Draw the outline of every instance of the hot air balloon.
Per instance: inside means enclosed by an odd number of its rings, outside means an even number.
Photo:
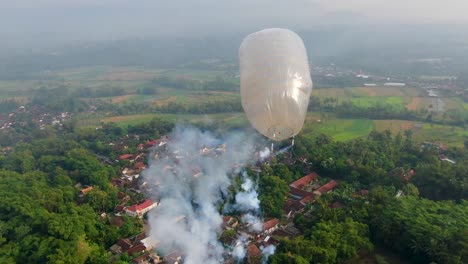
[[[280,141],[295,136],[302,129],[306,115],[312,86],[307,54],[303,41],[296,33],[286,29],[273,28],[259,31],[248,35],[243,41],[240,47],[239,52],[241,90],[241,99],[243,108],[249,121],[256,130],[267,137],[275,141]]]

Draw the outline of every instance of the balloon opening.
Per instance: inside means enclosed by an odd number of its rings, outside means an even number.
[[[291,128],[282,126],[273,126],[269,128],[267,132],[268,136],[269,137],[274,140],[279,141],[289,138],[293,136],[293,131]]]

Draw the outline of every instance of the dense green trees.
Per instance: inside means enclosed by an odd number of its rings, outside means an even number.
[[[342,222],[322,221],[312,226],[308,232],[307,237],[298,237],[291,240],[286,239],[281,241],[278,251],[278,255],[272,257],[271,263],[282,263],[279,261],[287,261],[284,263],[302,263],[303,259],[308,261],[304,263],[339,263],[357,256],[360,252],[373,250],[373,246],[368,237],[368,228],[366,224],[356,222],[349,218]]]
[[[68,135],[58,137],[33,141],[29,144],[18,144],[13,151],[0,159],[0,200],[0,263],[108,263],[106,249],[119,238],[134,235],[140,231],[141,226],[138,220],[125,217],[125,224],[120,228],[110,225],[107,217],[100,217],[100,213],[112,211],[117,203],[117,190],[110,185],[110,178],[116,176],[116,170],[99,162],[95,154],[84,148],[74,140],[65,139]],[[93,185],[95,189],[86,195],[79,204],[77,183]]]
[[[311,207],[310,214],[298,214],[294,220],[295,226],[301,230],[303,236],[290,240],[286,239],[282,240],[276,254],[269,259],[270,263],[340,263],[359,260],[359,256],[373,251],[374,246],[392,251],[401,257],[415,263],[466,263],[468,259],[468,235],[467,201],[466,150],[458,149],[448,151],[459,158],[457,164],[452,164],[438,160],[438,152],[433,149],[421,148],[412,138],[410,133],[392,135],[388,132],[374,132],[365,139],[360,139],[347,142],[335,142],[326,136],[298,136],[293,152],[295,156],[307,158],[307,162],[285,168],[281,165],[281,160],[274,161],[264,170],[269,176],[281,172],[282,177],[290,182],[301,168],[309,166],[323,176],[341,180],[340,186],[333,192],[322,196]],[[413,178],[408,175],[410,168],[415,168],[416,173]],[[369,195],[359,194],[360,189],[370,189]]]

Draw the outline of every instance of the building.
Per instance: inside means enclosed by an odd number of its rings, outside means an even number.
[[[327,193],[331,191],[336,187],[338,186],[338,183],[334,180],[332,180],[330,181],[316,190],[314,193],[315,194],[319,196],[323,194]]]
[[[406,83],[398,83],[388,82],[383,84],[385,85],[383,86],[396,87],[402,87],[406,86]]]
[[[134,157],[133,156],[132,154],[131,154],[126,154],[119,156],[119,160],[129,160]]]
[[[150,199],[146,199],[143,203],[137,205],[133,205],[128,207],[125,209],[125,213],[130,216],[137,217],[142,217],[144,214],[152,209],[157,206],[157,203],[155,202],[153,203]]]
[[[315,181],[319,178],[318,174],[314,172],[311,173],[295,181],[288,186],[303,190],[305,188],[311,183]]]
[[[262,234],[267,235],[271,234],[272,233],[277,229],[278,229],[279,221],[279,219],[275,218],[264,222],[263,225],[263,227]]]
[[[90,186],[81,190],[80,191],[80,195],[82,196],[87,194],[93,190],[95,188],[92,186]]]

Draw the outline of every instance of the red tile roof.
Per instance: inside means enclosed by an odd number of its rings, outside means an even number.
[[[86,194],[90,192],[94,189],[93,186],[89,186],[89,187],[83,189],[80,191],[84,194]]]
[[[138,245],[131,247],[127,252],[128,255],[131,255],[142,252],[142,251],[146,250],[146,246],[145,248],[144,244],[138,244]]]
[[[146,261],[146,264],[149,259],[150,261],[150,253],[145,253],[147,254],[144,254],[134,259],[132,262],[136,264],[145,263]]]
[[[146,168],[146,165],[142,162],[138,162],[134,164],[134,168],[137,169],[142,169]]]
[[[127,208],[127,210],[134,212],[142,211],[148,207],[150,207],[153,203],[150,199],[146,199],[143,203],[137,205],[133,205]]]
[[[259,248],[254,244],[250,244],[247,249],[249,256],[254,257],[260,256],[261,254],[261,252]]]
[[[310,183],[314,181],[319,177],[317,173],[313,172],[297,180],[290,184],[291,187],[302,189]]]
[[[290,194],[294,195],[292,196],[298,196],[296,197],[302,198],[312,195],[312,193],[310,192],[306,192],[308,191],[301,190],[297,188],[293,187],[290,186]]]
[[[267,230],[272,228],[279,224],[279,219],[274,218],[274,219],[269,220],[265,222],[264,222],[263,226],[263,230]]]
[[[149,139],[145,144],[145,146],[150,147],[151,147],[159,143],[159,140],[157,139],[153,140],[150,141]]]
[[[126,154],[122,155],[118,158],[121,160],[127,160],[132,158],[134,156],[131,154]]]
[[[320,187],[320,188],[316,190],[321,193],[321,194],[326,193],[334,189],[338,184],[335,180],[332,180],[330,181],[324,185]]]
[[[122,251],[125,251],[131,248],[132,244],[131,243],[128,239],[121,239],[116,243],[120,248],[121,246]]]
[[[314,195],[310,195],[308,196],[307,196],[300,200],[300,203],[303,205],[305,205],[309,203],[314,202],[315,198],[314,199]]]

